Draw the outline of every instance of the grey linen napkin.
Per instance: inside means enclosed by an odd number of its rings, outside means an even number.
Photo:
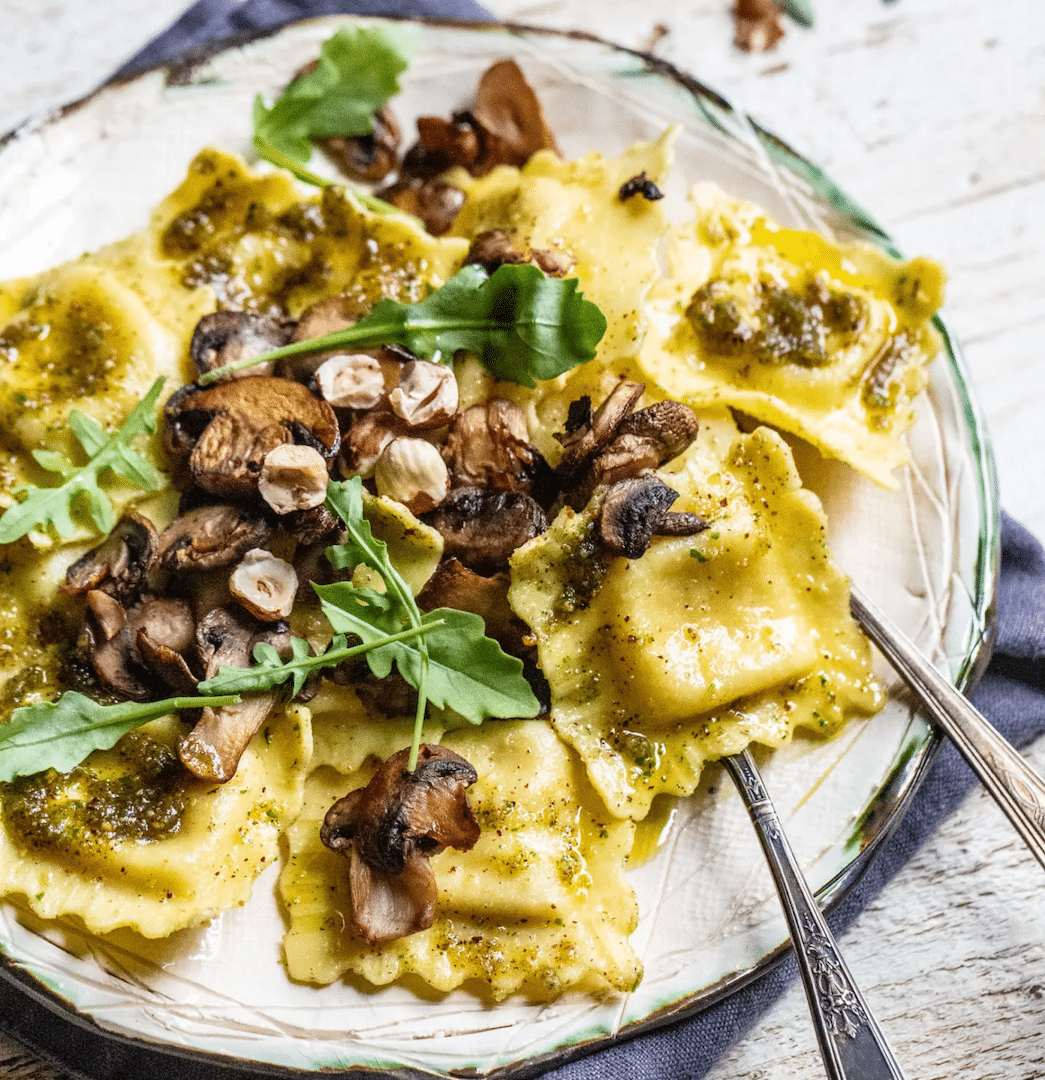
[[[1003,557],[998,598],[999,636],[992,664],[972,697],[976,705],[1013,744],[1023,747],[1045,731],[1045,550],[1023,526],[1003,515],[1002,528]],[[725,1051],[751,1028],[796,976],[793,960],[788,959],[748,986],[695,1017],[672,1024],[653,1033],[621,1041],[605,1049],[544,1073],[544,1080],[603,1080],[607,1077],[633,1077],[639,1080],[698,1080]],[[117,75],[129,74],[215,41],[270,29],[297,18],[338,13],[490,19],[491,15],[471,0],[245,0],[201,0],[120,69]],[[837,932],[847,927],[930,835],[940,820],[953,811],[977,781],[954,748],[946,744],[904,818],[855,887],[833,911],[830,920]],[[190,1067],[180,1075],[208,1077],[211,1071],[206,1065]],[[39,1042],[23,1031],[26,1041]]]

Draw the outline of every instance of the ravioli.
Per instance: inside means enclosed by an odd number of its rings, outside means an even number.
[[[279,836],[299,810],[311,752],[309,712],[296,707],[272,714],[243,756],[234,781],[224,785],[208,785],[164,772],[163,762],[176,762],[173,747],[183,727],[172,718],[151,723],[109,751],[96,751],[85,763],[64,776],[48,772],[0,786],[0,855],[4,895],[22,895],[36,915],[51,919],[74,914],[95,934],[127,926],[147,937],[157,938],[210,919],[218,913],[245,904],[258,875],[278,858]],[[160,765],[142,772],[143,758]]]
[[[318,827],[331,803],[370,778],[368,768],[348,777],[327,766],[309,776],[303,813],[287,833],[290,853],[280,878],[280,892],[290,922],[283,946],[288,974],[295,980],[325,984],[352,972],[379,986],[413,973],[442,993],[467,983],[498,1001],[519,990],[535,998],[551,998],[570,988],[597,992],[630,990],[641,976],[641,966],[627,939],[639,918],[634,894],[622,875],[635,830],[631,822],[613,819],[590,790],[578,761],[544,721],[488,722],[479,729],[450,731],[440,740],[475,765],[480,777],[468,795],[483,831],[477,846],[467,853],[449,849],[431,859],[441,889],[436,920],[430,929],[374,947],[354,937],[348,928],[351,909],[345,860],[321,844]],[[324,722],[317,717],[317,741],[354,740],[350,722],[322,733]],[[359,752],[348,748],[327,758],[352,761]]]
[[[803,438],[827,456],[839,459],[883,486],[895,487],[894,470],[910,458],[902,435],[914,421],[913,400],[927,383],[926,366],[939,350],[939,339],[929,321],[942,301],[943,275],[939,267],[925,258],[902,263],[865,244],[837,244],[817,234],[778,228],[756,206],[731,199],[710,183],[693,188],[694,220],[672,229],[668,250],[669,275],[656,284],[649,301],[649,329],[643,344],[639,368],[669,395],[698,408],[714,404],[734,407]]]
[[[620,375],[638,353],[646,323],[644,300],[659,273],[657,254],[668,223],[661,203],[637,195],[622,201],[619,190],[625,182],[643,172],[655,183],[664,183],[671,167],[676,129],[671,128],[655,143],[638,143],[614,159],[594,152],[576,161],[563,161],[549,151],[538,152],[520,169],[502,165],[480,180],[456,172],[452,177],[466,192],[466,201],[454,223],[451,235],[470,238],[489,229],[504,229],[517,247],[549,250],[571,256],[576,261],[568,276],[577,278],[586,298],[598,304],[609,324],[595,360],[568,374],[541,384],[535,391],[479,378],[467,401],[496,394],[517,402],[529,411],[531,438],[546,457],[558,452],[550,433],[562,430],[569,401],[594,390],[601,375],[611,368]]]
[[[306,199],[284,173],[254,174],[233,156],[204,150],[143,232],[66,266],[0,287],[0,496],[10,499],[20,483],[47,483],[29,453],[52,446],[72,404],[114,429],[160,374],[175,388],[192,377],[187,345],[198,319],[218,306],[293,318],[325,296],[345,295],[364,311],[381,297],[417,301],[456,272],[478,232],[504,228],[518,245],[569,255],[582,290],[608,317],[597,359],[535,389],[494,382],[473,359],[454,364],[463,408],[496,395],[523,407],[532,442],[554,465],[571,402],[586,394],[599,403],[623,374],[647,380],[650,401],[674,396],[702,407],[699,442],[661,475],[682,494],[675,508],[703,514],[713,525],[698,537],[658,538],[640,560],[598,555],[589,540],[597,502],[579,514],[568,510],[513,559],[511,603],[531,628],[552,696],[551,718],[459,728],[460,718],[432,709],[423,738],[456,749],[481,775],[469,794],[484,832],[471,852],[444,851],[432,860],[441,891],[437,922],[428,930],[376,947],[351,937],[346,862],[321,844],[318,826],[329,806],[412,738],[413,718],[378,716],[352,688],[324,683],[309,707],[273,716],[225,787],[130,778],[134,760],[166,761],[181,727],[174,719],[156,723],[68,775],[2,787],[1,894],[22,897],[41,918],[77,915],[95,933],[125,926],[160,937],[244,903],[284,834],[286,856],[279,887],[289,923],[283,950],[290,978],[320,985],[355,974],[377,985],[417,976],[441,993],[462,985],[497,1001],[517,991],[542,1000],[572,988],[598,994],[629,991],[642,974],[629,940],[639,913],[624,871],[636,829],[657,794],[691,794],[705,762],[754,742],[780,746],[800,726],[824,735],[879,706],[865,642],[848,614],[846,581],[826,554],[821,508],[800,485],[786,444],[768,428],[740,436],[723,403],[798,433],[884,482],[934,339],[925,325],[938,291],[930,263],[901,270],[865,251],[775,229],[754,211],[704,192],[696,224],[673,231],[669,278],[661,279],[657,255],[668,225],[660,201],[619,197],[622,183],[643,173],[660,185],[670,168],[673,132],[609,160],[595,154],[570,163],[540,152],[522,169],[501,167],[480,180],[458,177],[468,195],[450,236],[434,239],[403,215],[375,215],[335,188]],[[86,529],[67,543],[36,534],[0,550],[4,624],[0,632],[0,722],[15,707],[49,698],[74,680],[67,643],[78,633],[80,607],[57,593],[67,566],[89,546]],[[818,288],[863,314],[851,342],[837,329],[803,344],[806,361],[743,367],[738,353],[708,351],[688,310],[704,288],[708,311],[727,299],[761,331],[769,281],[796,294]],[[442,537],[392,500],[367,496],[365,514],[415,594],[444,554]],[[176,513],[172,487],[150,497],[107,480],[118,513],[132,504],[162,528]],[[330,635],[314,605],[299,601],[290,621],[314,643]],[[879,363],[882,347],[903,333],[913,356]],[[130,834],[109,843],[99,834],[114,814],[129,821]],[[861,389],[877,370],[882,398],[869,412]],[[149,801],[178,828],[150,834]],[[62,822],[96,832],[72,845]],[[142,450],[161,469],[165,463],[156,439]]]
[[[802,487],[789,450],[779,435],[765,427],[741,436],[727,418],[705,419],[705,434],[666,479],[681,495],[672,508],[701,514],[712,526],[697,537],[657,538],[638,560],[602,554],[592,539],[595,504],[578,514],[566,508],[547,531],[516,552],[512,562],[511,606],[535,633],[541,668],[551,687],[553,727],[583,758],[591,782],[613,814],[642,820],[657,794],[686,795],[694,792],[703,764],[756,742],[779,747],[799,725],[829,735],[850,717],[877,712],[882,700],[870,670],[870,648],[848,612],[848,581],[827,555],[824,515],[815,496]]]

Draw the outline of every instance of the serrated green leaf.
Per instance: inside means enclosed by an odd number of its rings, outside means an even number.
[[[487,637],[481,616],[443,607],[421,615],[422,626],[442,622],[424,636],[428,651],[426,689],[428,700],[438,707],[451,709],[475,725],[490,717],[500,718],[535,717],[540,706],[523,675],[522,661],[503,652],[498,643]],[[392,632],[397,620],[396,605],[383,594],[356,588],[346,581],[324,586],[314,585],[325,615],[335,630],[360,636],[364,641],[375,642]],[[366,654],[371,669],[377,677],[386,677],[394,666],[410,686],[420,687],[423,659],[415,642],[405,641],[376,647]]]
[[[815,18],[811,0],[775,0],[777,6],[793,19],[801,25],[810,28],[814,26]]]
[[[183,697],[148,703],[126,702],[104,706],[75,691],[68,691],[53,702],[44,702],[14,710],[9,722],[0,726],[0,783],[52,768],[64,773],[79,764],[93,751],[111,748],[126,733],[150,721],[177,711],[206,704],[216,706],[233,704],[239,699],[234,696],[209,698]]]
[[[259,96],[255,98],[253,110],[255,148],[261,157],[300,175],[312,155],[312,139],[336,135],[357,136],[372,132],[374,115],[399,89],[398,76],[407,66],[406,58],[391,37],[379,28],[344,27],[323,44],[315,68],[293,80],[270,109]],[[301,177],[312,182],[317,179],[308,174]]]
[[[47,471],[57,473],[67,478],[79,469],[58,451],[38,450],[30,450],[31,455],[38,464]]]
[[[0,518],[0,544],[11,543],[35,529],[51,528],[62,538],[71,537],[76,530],[71,511],[84,496],[89,516],[99,530],[105,534],[112,529],[116,517],[111,501],[99,484],[99,478],[107,471],[117,473],[147,491],[158,490],[163,482],[157,471],[129,445],[133,439],[156,432],[156,405],[165,380],[161,376],[129,415],[118,431],[109,437],[94,419],[75,409],[70,412],[69,425],[90,458],[85,465],[51,468],[37,454],[56,466],[60,455],[50,456],[53,452],[39,450],[33,455],[50,471],[60,472],[65,481],[56,488],[40,488],[30,485],[18,491],[27,493],[25,500],[8,508]]]
[[[458,349],[470,351],[497,378],[533,388],[537,380],[549,380],[593,358],[608,325],[602,311],[579,291],[577,279],[552,279],[530,264],[500,266],[491,276],[477,265],[466,266],[424,300],[409,305],[384,298],[368,315],[346,330],[286,346],[209,372],[199,380],[206,385],[229,373],[268,360],[349,346],[400,344],[419,357],[449,362]]]

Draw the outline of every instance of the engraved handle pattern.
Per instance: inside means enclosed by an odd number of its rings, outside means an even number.
[[[1040,863],[1045,867],[1045,783],[1032,770],[1020,755],[972,705],[965,697],[938,672],[903,633],[853,585],[851,595],[851,608],[854,616],[925,707],[931,718],[952,740],[983,784],[1000,806]]]
[[[789,928],[818,1041],[829,1080],[903,1080],[902,1073],[851,974],[799,868],[763,782],[748,751],[722,759],[746,805],[773,876]]]

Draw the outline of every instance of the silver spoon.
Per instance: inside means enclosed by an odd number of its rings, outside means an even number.
[[[932,719],[951,739],[985,787],[997,802],[1040,863],[1045,867],[1045,784],[1018,753],[965,697],[938,672],[916,647],[854,584],[851,588],[851,608],[853,615],[918,698]]]
[[[840,953],[833,936],[800,869],[754,761],[747,749],[722,759],[747,808],[767,860],[782,905],[813,1020],[814,1028],[829,1080],[904,1080],[903,1074]]]

